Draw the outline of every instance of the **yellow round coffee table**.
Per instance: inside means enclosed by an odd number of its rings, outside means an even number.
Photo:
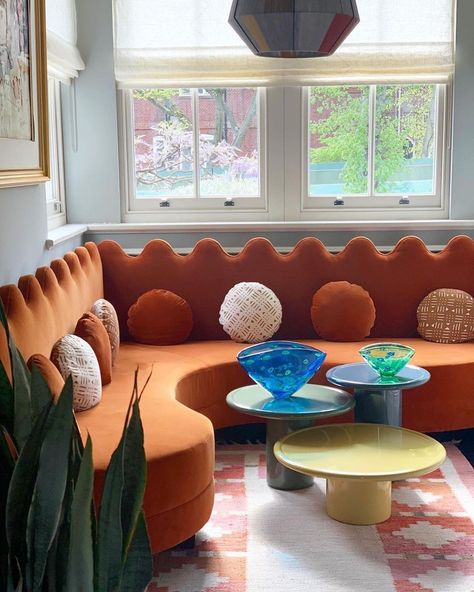
[[[328,515],[341,522],[353,524],[375,524],[387,520],[391,514],[391,482],[422,475],[431,472],[442,464],[446,455],[444,447],[431,437],[408,429],[379,424],[365,424],[340,424],[312,427],[292,433],[276,442],[274,449],[275,458],[286,467],[304,474],[327,478],[326,503]]]

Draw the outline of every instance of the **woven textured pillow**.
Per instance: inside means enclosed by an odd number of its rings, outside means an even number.
[[[65,380],[71,374],[73,383],[73,404],[75,412],[89,409],[100,402],[102,394],[102,388],[100,370],[97,359],[90,345],[76,335],[66,335],[57,341],[53,347],[51,355],[51,359]]]
[[[98,361],[101,374],[102,385],[110,384],[112,377],[112,372],[111,349],[110,341],[105,327],[100,319],[92,313],[88,312],[83,314],[77,323],[74,334],[86,341],[92,348]]]
[[[458,343],[474,340],[474,298],[466,292],[461,290],[448,288],[441,288],[430,293],[422,300],[417,309],[418,333],[426,340],[441,343]]]
[[[281,325],[282,317],[282,309],[280,301],[272,290],[260,283],[254,282],[241,282],[232,287],[225,297],[220,309],[219,321],[225,331],[234,341],[242,343],[256,343],[270,339]]]
[[[114,307],[110,302],[104,299],[98,299],[93,305],[90,312],[95,315],[103,324],[107,332],[110,342],[112,357],[112,365],[114,365],[118,354],[120,343],[120,331],[118,317]]]
[[[311,319],[316,333],[323,339],[330,341],[340,341],[345,342],[360,341],[369,335],[374,324],[376,315],[375,306],[368,292],[361,286],[344,281],[326,283],[313,295],[311,310]]]
[[[37,367],[53,396],[54,400],[58,399],[64,386],[64,380],[57,368],[47,357],[41,354],[33,354],[28,360],[27,365],[30,370],[32,370],[33,363]]]
[[[132,337],[139,343],[155,345],[173,345],[183,343],[188,338],[193,326],[193,317],[191,309],[186,300],[171,291],[156,289],[144,293],[129,309],[127,325]]]

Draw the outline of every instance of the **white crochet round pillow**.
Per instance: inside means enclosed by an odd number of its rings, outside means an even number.
[[[273,291],[262,284],[255,282],[241,282],[232,287],[225,297],[220,309],[219,321],[225,331],[234,341],[244,343],[257,343],[271,338],[281,325],[282,317],[282,308],[279,300]]]
[[[51,355],[51,359],[65,380],[71,375],[73,383],[73,406],[75,411],[81,411],[89,409],[100,402],[102,394],[102,385],[99,365],[95,354],[92,348],[86,341],[79,337],[74,335],[66,335],[57,341],[53,347]]]

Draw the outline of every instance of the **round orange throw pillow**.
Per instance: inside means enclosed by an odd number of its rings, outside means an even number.
[[[338,281],[325,284],[313,295],[311,310],[311,318],[315,330],[321,338],[330,341],[360,341],[369,335],[374,324],[376,315],[374,303],[368,292],[360,286],[344,281]]]
[[[131,336],[139,343],[155,345],[172,345],[182,343],[188,338],[193,326],[193,318],[190,306],[184,299],[171,291],[154,289],[145,293],[129,308],[127,324]]]

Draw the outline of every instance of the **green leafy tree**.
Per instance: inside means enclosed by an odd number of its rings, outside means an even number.
[[[161,110],[167,117],[177,119],[186,128],[190,127],[191,123],[189,119],[183,111],[182,112],[172,99],[178,95],[178,89],[168,88],[162,89],[152,89],[134,90],[134,97],[143,99],[149,102],[154,106]]]
[[[378,192],[390,191],[394,175],[402,173],[409,158],[424,158],[432,156],[434,137],[434,120],[436,107],[434,87],[430,85],[414,85],[400,86],[388,85],[377,87],[375,118],[375,185]],[[345,191],[349,193],[362,193],[367,192],[368,161],[369,109],[369,86],[339,87],[312,87],[311,94],[311,104],[317,115],[310,122],[310,131],[319,146],[311,149],[310,156],[311,163],[338,162],[345,162],[342,177]]]

